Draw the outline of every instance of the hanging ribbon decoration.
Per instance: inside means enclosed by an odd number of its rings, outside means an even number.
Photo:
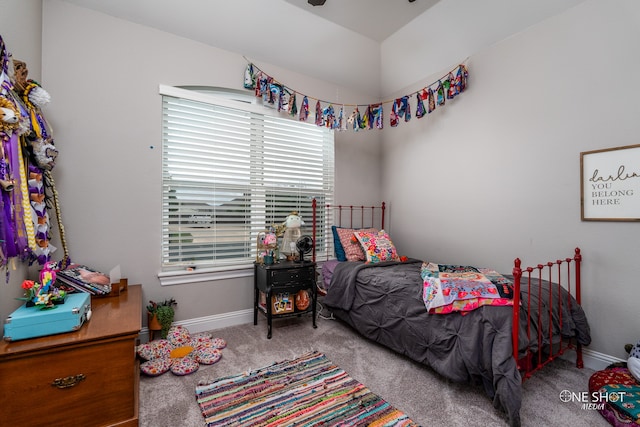
[[[335,130],[383,129],[384,125],[383,110],[383,104],[392,104],[389,119],[391,127],[397,127],[403,117],[405,122],[411,121],[411,98],[415,96],[416,100],[416,111],[415,116],[419,119],[445,105],[447,99],[453,99],[467,88],[468,70],[464,63],[459,65],[439,79],[417,91],[392,100],[386,100],[371,104],[347,104],[328,101],[306,95],[283,84],[261,70],[254,64],[249,61],[244,73],[244,81],[243,85],[245,89],[254,90],[255,96],[263,98],[263,103],[276,104],[279,112],[285,109],[292,118],[298,115],[299,121],[307,121],[309,117],[309,99],[315,100],[315,125]],[[352,111],[345,121],[344,117],[344,106],[354,107]],[[302,95],[303,99],[300,106],[299,115],[296,102],[296,94]],[[334,104],[342,105],[336,118]],[[361,115],[358,107],[365,107],[365,112]],[[425,100],[427,104],[425,109]]]
[[[0,36],[0,267],[5,267],[16,260],[34,262],[43,265],[49,262],[55,249],[50,243],[51,236],[48,210],[51,199],[49,193],[55,190],[50,172],[54,167],[58,151],[54,144],[52,128],[43,114],[43,108],[50,100],[50,96],[36,81],[29,79],[26,63],[12,58]],[[62,237],[66,257],[68,257],[66,243]],[[51,178],[45,182],[44,176]],[[63,228],[58,217],[59,227]]]

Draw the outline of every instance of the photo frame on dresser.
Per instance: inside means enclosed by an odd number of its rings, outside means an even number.
[[[582,152],[580,154],[581,182],[581,220],[586,221],[640,221],[640,144]]]

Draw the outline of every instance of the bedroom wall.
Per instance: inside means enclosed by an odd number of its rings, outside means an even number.
[[[37,81],[41,79],[41,57],[42,47],[41,38],[42,4],[41,0],[24,0],[20,1],[8,0],[0,0],[0,34],[5,44],[7,50],[14,58],[26,61],[29,71],[29,77]],[[22,302],[15,299],[24,295],[20,285],[24,279],[31,278],[31,275],[38,273],[33,268],[29,269],[25,264],[17,262],[11,262],[7,269],[0,271],[2,276],[0,287],[0,319],[4,320]],[[5,273],[8,273],[8,281],[5,281]]]
[[[630,0],[615,1],[589,0],[470,56],[468,63],[470,75],[468,90],[443,108],[424,118],[383,131],[384,198],[390,205],[394,241],[401,253],[430,261],[489,266],[510,273],[514,257],[520,257],[526,265],[571,256],[576,245],[583,249],[583,306],[590,320],[593,341],[588,350],[625,359],[624,343],[636,343],[640,329],[638,278],[640,266],[637,261],[640,230],[637,222],[582,222],[580,208],[580,152],[639,143],[640,123],[637,117],[640,82],[633,75],[640,66],[637,50],[640,37],[640,3]],[[405,81],[406,86],[413,89],[441,77],[443,71],[420,79],[421,83]],[[416,53],[404,50],[407,61]],[[402,30],[393,37],[403,37]]]
[[[63,218],[72,259],[105,271],[118,264],[130,283],[143,283],[143,301],[175,297],[178,302],[175,320],[195,319],[252,309],[253,277],[184,285],[160,286],[157,275],[160,270],[161,218],[161,99],[158,93],[158,84],[216,86],[241,89],[246,62],[242,54],[212,47],[56,0],[44,1],[43,28],[43,87],[49,91],[53,100],[49,108],[49,116],[56,131],[56,144],[60,152],[54,174],[61,201]],[[336,188],[336,200],[357,200],[367,204],[380,199],[379,140],[364,134],[345,132],[336,135],[336,180],[343,183]],[[373,102],[367,95],[309,78],[268,63],[255,61],[260,68],[294,88],[316,96],[345,102],[355,99]],[[282,49],[281,42],[273,48]]]

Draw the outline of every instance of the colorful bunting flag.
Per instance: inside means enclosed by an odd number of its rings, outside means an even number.
[[[384,105],[380,104],[372,108],[372,112],[374,124],[377,129],[383,129],[383,106]]]
[[[367,129],[365,128],[372,129],[373,127],[373,116],[371,112],[371,107],[369,104],[366,109],[360,124],[360,128],[363,129]]]
[[[335,116],[335,112],[333,107],[330,103],[322,112],[324,123],[327,128],[334,129],[336,121]]]
[[[315,124],[318,126],[323,126],[324,124],[324,119],[323,117],[321,104],[319,100],[318,100],[316,104],[315,113]]]
[[[293,117],[297,114],[296,94],[297,93],[293,92],[289,99],[288,110],[289,115]]]
[[[411,114],[408,95],[401,98],[398,98],[394,101],[391,114],[390,123],[392,127],[398,126],[399,118],[404,117],[406,123],[411,119]]]
[[[244,88],[247,89],[254,89],[255,87],[256,82],[254,73],[253,64],[249,63],[245,71],[244,82]]]
[[[346,129],[346,124],[344,118],[344,106],[341,106],[338,116],[337,124],[335,128],[341,131],[347,130]]]
[[[406,122],[410,121],[411,117],[411,110],[409,100],[409,96],[404,96],[402,99],[402,112],[404,115],[405,122]]]
[[[460,64],[440,79],[416,92],[391,100],[367,105],[365,112],[361,116],[357,103],[351,114],[345,120],[343,103],[337,115],[332,102],[316,99],[315,118],[315,124],[335,130],[345,130],[349,128],[355,131],[362,129],[384,129],[383,107],[384,103],[391,103],[390,126],[396,128],[402,117],[406,123],[411,120],[411,109],[410,100],[411,96],[416,95],[416,117],[421,118],[434,111],[438,107],[444,106],[447,99],[453,99],[467,88],[468,70],[464,64]],[[298,115],[299,121],[307,121],[309,114],[309,97],[304,95],[299,111],[297,105],[297,92],[278,82],[250,62],[244,72],[244,87],[254,91],[256,97],[261,97],[264,103],[277,104],[277,111],[286,110],[291,117]],[[323,110],[322,103],[328,105]],[[425,100],[427,104],[425,109]]]
[[[444,86],[442,82],[439,82],[439,83],[436,89],[437,99],[437,105],[440,106],[445,105],[445,94],[444,96],[445,91]]]
[[[427,92],[428,96],[428,113],[430,113],[434,111],[436,107],[435,96],[434,92],[430,87]]]
[[[357,107],[356,105],[356,107],[350,116],[347,121],[351,125],[352,129],[353,130],[357,132],[361,127],[361,120],[360,113]]]
[[[397,126],[399,121],[398,118],[399,117],[398,112],[400,102],[399,98],[394,101],[394,102],[392,106],[392,110],[390,116],[390,125],[391,127],[395,127]]]
[[[304,96],[300,110],[299,120],[302,121],[307,121],[309,114],[309,107],[308,100],[307,96]]]
[[[422,91],[417,94],[416,116],[418,118],[422,118],[426,113],[426,112],[423,101],[428,98],[428,94],[426,90],[424,88]]]

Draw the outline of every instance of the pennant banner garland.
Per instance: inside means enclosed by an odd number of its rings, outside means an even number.
[[[248,63],[244,75],[244,88],[254,91],[256,97],[262,97],[263,103],[271,105],[279,112],[285,110],[293,118],[297,117],[301,121],[307,121],[309,117],[309,99],[315,100],[315,125],[341,131],[348,130],[383,129],[384,123],[383,104],[391,104],[389,120],[390,127],[397,127],[401,121],[407,122],[411,121],[411,103],[415,102],[415,117],[419,119],[432,112],[438,107],[444,106],[447,100],[455,98],[467,88],[468,71],[465,65],[461,64],[436,81],[415,92],[392,100],[388,100],[373,104],[347,104],[321,100],[301,93],[279,82],[261,70],[252,63]],[[352,111],[345,120],[345,107],[353,107]],[[297,106],[297,95],[303,96],[299,110]],[[360,112],[359,107],[364,107],[364,113]]]

